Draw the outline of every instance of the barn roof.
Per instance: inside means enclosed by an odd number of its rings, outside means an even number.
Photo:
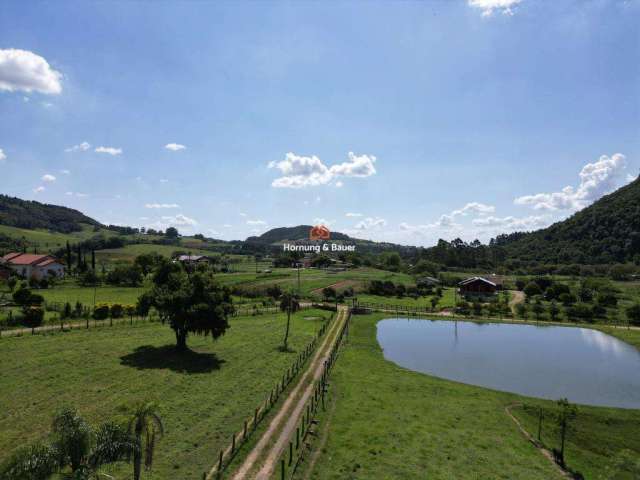
[[[476,276],[465,279],[457,285],[462,286],[467,285],[471,283],[477,282],[479,281],[495,287],[498,286],[493,282],[488,280],[482,277]]]

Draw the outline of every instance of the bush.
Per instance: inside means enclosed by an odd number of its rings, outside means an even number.
[[[93,314],[93,318],[97,320],[103,320],[109,317],[110,308],[108,304],[100,304],[95,307]]]
[[[542,290],[538,283],[534,282],[530,282],[524,287],[523,291],[527,297],[531,297],[542,294]]]
[[[124,307],[120,304],[114,304],[112,305],[111,305],[109,313],[110,313],[111,318],[122,318],[124,314]]]
[[[41,307],[35,306],[24,307],[23,312],[22,323],[29,328],[33,328],[41,326],[43,322],[44,318],[44,311]]]
[[[118,266],[107,274],[106,279],[107,283],[114,285],[133,286],[139,286],[143,280],[142,270],[137,266],[124,265],[122,266]]]
[[[640,325],[640,304],[636,304],[626,309],[626,315],[630,323],[634,325]]]

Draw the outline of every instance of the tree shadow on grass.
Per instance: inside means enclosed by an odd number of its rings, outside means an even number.
[[[159,347],[149,345],[145,345],[136,348],[132,353],[120,357],[122,365],[133,367],[139,369],[168,369],[176,372],[192,374],[195,373],[207,373],[214,370],[218,370],[225,361],[217,358],[216,354],[210,353],[201,353],[190,350],[182,351],[178,351],[174,345],[167,345]]]

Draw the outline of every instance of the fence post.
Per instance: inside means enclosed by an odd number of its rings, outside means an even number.
[[[293,465],[292,464],[293,458],[293,444],[290,440],[289,445],[289,466]]]
[[[253,424],[254,431],[257,427],[258,409],[258,408],[255,409],[254,418],[254,426]]]
[[[281,461],[281,480],[285,480],[285,462],[284,457]]]
[[[222,471],[223,459],[223,450],[221,450],[219,456],[218,473],[219,475]]]
[[[296,445],[295,447],[297,451],[299,448],[299,439],[300,431],[299,427],[296,427]]]
[[[244,423],[243,436],[243,440],[246,439],[247,433],[247,420],[245,420]]]
[[[231,453],[232,455],[235,451],[236,435],[234,432],[232,435],[232,440]]]

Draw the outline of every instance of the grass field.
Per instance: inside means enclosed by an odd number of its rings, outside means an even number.
[[[0,461],[8,456],[18,446],[41,439],[48,430],[53,412],[62,405],[70,403],[95,423],[116,417],[120,419],[135,402],[142,400],[158,400],[166,432],[156,451],[154,469],[142,475],[146,479],[201,479],[202,473],[215,463],[216,452],[228,443],[232,434],[262,401],[296,356],[278,351],[285,325],[284,314],[233,318],[228,332],[215,342],[208,338],[191,336],[188,341],[193,353],[177,358],[173,349],[175,338],[168,326],[147,323],[132,327],[122,326],[93,330],[0,340],[0,376],[2,383],[0,394]],[[297,351],[308,343],[329,313],[325,311],[305,310],[293,316],[290,344]],[[129,477],[131,466],[122,464],[108,471],[120,478]]]
[[[357,295],[358,302],[364,302],[412,307],[427,308],[431,309],[431,305],[430,301],[433,296],[426,296],[415,299],[407,296],[401,298],[364,294],[362,293]],[[455,305],[455,293],[453,288],[444,288],[442,297],[439,301],[436,307],[437,310],[444,308],[453,308]]]
[[[320,430],[328,423],[327,441],[310,478],[319,479],[476,479],[480,478],[542,480],[561,478],[554,466],[528,442],[505,412],[505,407],[514,402],[534,402],[551,408],[554,403],[457,383],[409,371],[385,360],[376,339],[376,322],[386,315],[354,316],[347,342],[332,374],[331,388],[336,407],[320,417]],[[582,407],[585,432],[602,429],[594,441],[607,441],[600,447],[613,455],[604,459],[584,444],[584,456],[593,464],[599,464],[598,476],[611,462],[616,453],[631,447],[635,456],[640,453],[627,438],[640,432],[640,411]],[[575,468],[587,471],[586,462],[576,463]],[[567,456],[570,461],[578,461],[568,451]],[[304,467],[300,472],[299,479],[304,477]]]

